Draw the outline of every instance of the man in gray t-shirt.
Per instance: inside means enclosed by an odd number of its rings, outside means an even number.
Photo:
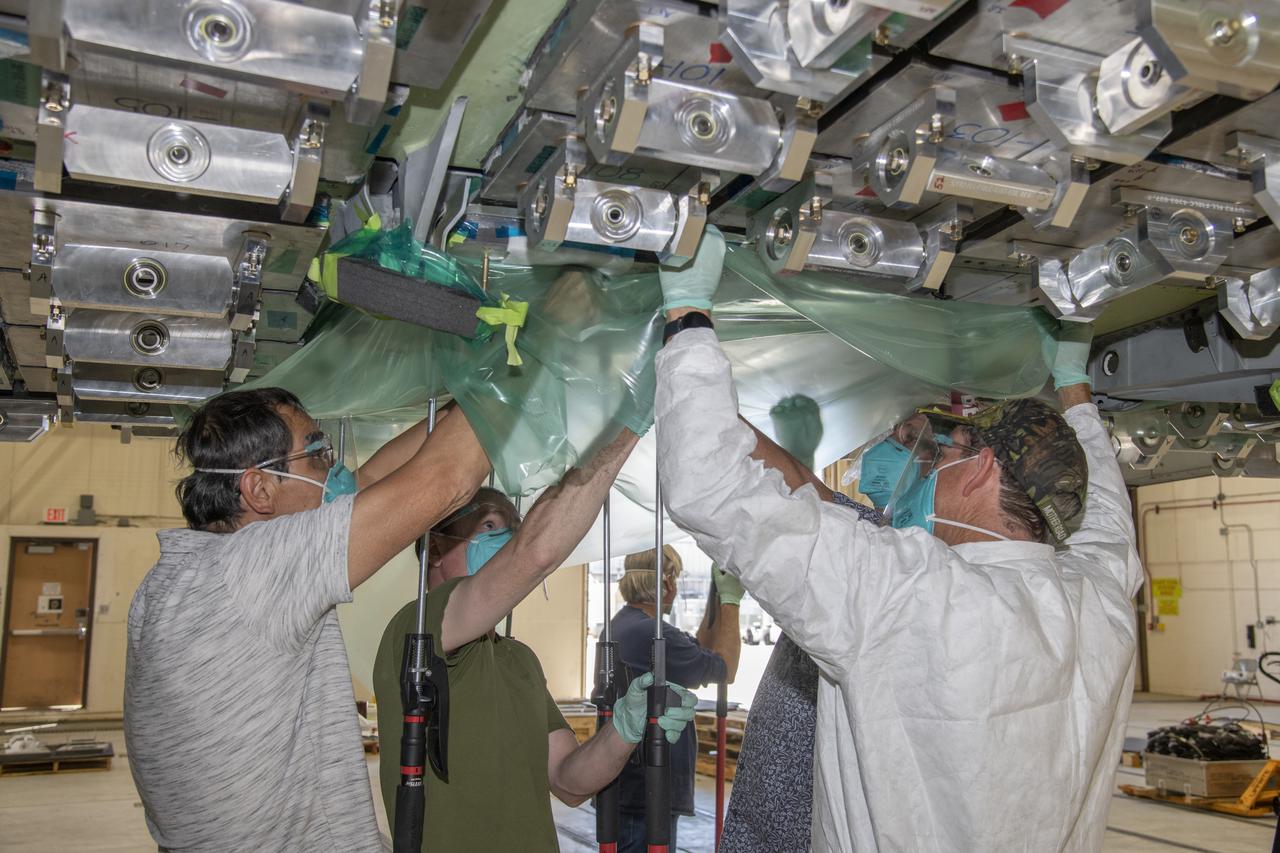
[[[161,558],[137,590],[130,610],[125,692],[125,732],[131,768],[152,836],[165,851],[381,851],[343,641],[334,607],[351,599],[351,590],[467,499],[490,469],[464,416],[446,413],[429,439],[423,423],[392,440],[355,473],[333,460],[332,446],[292,394],[279,388],[221,394],[199,410],[178,440],[178,452],[195,470],[179,484],[178,495],[190,528],[160,532]]]

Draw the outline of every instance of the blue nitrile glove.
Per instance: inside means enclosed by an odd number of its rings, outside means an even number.
[[[614,704],[613,725],[623,740],[636,745],[643,739],[648,707],[647,689],[653,684],[653,673],[645,673],[631,682],[626,694]],[[681,686],[668,682],[668,687],[676,692],[681,698],[681,705],[670,707],[659,717],[658,724],[665,732],[667,740],[672,744],[676,743],[686,725],[694,719],[697,697]]]
[[[1057,348],[1052,367],[1052,373],[1055,390],[1072,385],[1092,382],[1086,370],[1090,353],[1093,329],[1090,323],[1062,322],[1056,336]]]
[[[715,226],[707,225],[694,258],[681,267],[660,266],[659,275],[664,302],[663,308],[667,311],[683,307],[690,307],[708,311],[712,306],[712,301],[722,274],[726,249],[723,235]]]
[[[725,572],[718,567],[713,565],[712,570],[712,576],[721,604],[734,605],[740,605],[745,590],[740,580],[736,577]]]

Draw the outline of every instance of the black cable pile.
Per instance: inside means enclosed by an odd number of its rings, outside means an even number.
[[[1213,724],[1191,723],[1162,727],[1149,732],[1146,751],[1165,755],[1209,761],[1266,759],[1267,754],[1263,738],[1243,728],[1238,722],[1226,721]]]

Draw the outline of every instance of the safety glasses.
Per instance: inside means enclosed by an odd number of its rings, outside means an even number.
[[[291,462],[299,459],[315,457],[319,458],[327,469],[334,465],[334,450],[332,442],[328,435],[322,435],[320,438],[306,445],[302,451],[267,460],[254,466],[259,469],[264,469],[281,464],[287,465]]]

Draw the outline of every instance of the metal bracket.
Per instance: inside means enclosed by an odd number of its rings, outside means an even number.
[[[1217,288],[1219,311],[1241,337],[1247,340],[1265,340],[1273,336],[1280,327],[1280,267],[1253,274],[1247,281],[1235,278],[1226,278]]]
[[[41,92],[37,112],[35,170],[34,183],[36,191],[46,193],[61,193],[61,186],[64,142],[67,130],[66,124],[71,105],[70,78],[60,73],[45,71],[42,76]]]
[[[1280,140],[1232,131],[1226,138],[1226,154],[1237,158],[1250,169],[1253,194],[1255,200],[1271,219],[1274,226],[1280,229]]]
[[[1027,207],[1019,207],[1019,213],[1037,230],[1052,227],[1069,228],[1085,201],[1091,182],[1090,174],[1084,161],[1065,152],[1055,151],[1040,167],[1054,180],[1056,187],[1053,199],[1048,208],[1043,210]]]
[[[245,382],[252,369],[256,345],[254,330],[239,333],[236,337],[228,370],[228,382],[237,384]]]
[[[557,154],[547,161],[521,193],[520,204],[530,247],[552,251],[565,242],[569,242],[655,252],[674,262],[691,257],[696,248],[706,221],[709,190],[705,183],[699,183],[687,194],[678,196],[666,191],[586,179],[581,176],[590,163],[586,148],[576,137],[567,137]]]
[[[655,76],[661,62],[664,36],[662,28],[646,22],[632,25],[619,57],[595,85],[579,94],[578,117],[591,154],[597,161],[619,166],[635,155],[702,168],[758,176],[769,173],[771,180],[794,182],[801,178],[817,135],[816,124],[806,110],[792,112],[785,134],[773,105],[767,100],[742,96]]]
[[[250,329],[258,319],[263,266],[268,249],[269,234],[250,232],[245,235],[244,244],[235,262],[232,307],[228,320],[231,330],[242,332]]]
[[[1113,202],[1124,206],[1126,213],[1137,216],[1137,232],[1141,247],[1149,257],[1153,252],[1163,261],[1165,277],[1200,285],[1226,261],[1233,243],[1235,221],[1253,216],[1249,208],[1228,202],[1151,192],[1127,187],[1113,189]]]
[[[1142,39],[1135,39],[1103,59],[1098,71],[1096,90],[1096,112],[1103,124],[1112,134],[1123,135],[1142,131],[1149,126],[1157,128],[1161,138],[1168,133],[1171,126],[1170,113],[1204,97],[1204,93],[1176,84],[1166,68]]]
[[[324,141],[329,115],[328,107],[319,103],[309,102],[304,109],[297,132],[292,141],[292,168],[288,185],[279,205],[282,221],[300,223],[305,222],[314,205],[321,170]]]
[[[826,66],[806,67],[797,56],[787,30],[792,7],[813,5],[814,0],[792,3],[789,8],[778,0],[726,0],[721,7],[722,28],[720,41],[727,47],[738,65],[754,85],[762,89],[798,97],[807,97],[826,102],[837,100],[850,91],[871,69],[872,36],[863,36]],[[847,29],[861,28],[863,18],[884,18],[886,13],[859,3],[847,3],[858,12],[856,21],[846,21]],[[829,58],[830,51],[818,49],[809,54],[823,63]],[[832,35],[833,39],[844,41],[843,35]],[[841,4],[825,3],[829,7]]]
[[[826,69],[831,67],[860,42],[875,33],[876,29],[890,15],[889,11],[862,2],[829,2],[825,0],[791,0],[785,9],[788,44],[799,65],[804,68]]]
[[[1136,11],[1139,34],[1165,72],[1179,84],[1244,99],[1258,98],[1280,85],[1280,7],[1272,0],[1139,0]]]
[[[56,216],[48,211],[38,209],[33,212],[33,232],[31,258],[26,271],[26,275],[30,289],[30,298],[29,307],[30,313],[40,316],[48,314],[55,299],[53,287],[53,268],[57,251],[55,227]]]
[[[63,0],[42,0],[27,4],[26,12],[29,58],[32,63],[53,71],[62,71],[66,69],[67,40],[63,24]]]
[[[346,100],[346,114],[348,121],[360,125],[371,125],[378,117],[386,100],[396,53],[395,38],[399,0],[368,0],[367,8],[357,21],[363,43],[363,52],[359,74]]]
[[[1005,34],[1001,42],[1003,57],[1016,56],[1021,62],[1024,98],[1028,112],[1039,127],[1059,146],[1075,157],[1131,165],[1144,159],[1172,129],[1172,119],[1168,116],[1159,118],[1130,133],[1112,133],[1098,115],[1098,99],[1095,89],[1100,75],[1099,68],[1105,57],[1090,52],[1029,38]]]
[[[1161,280],[1164,276],[1166,267],[1152,249],[1143,246],[1145,242],[1139,228],[1135,227],[1102,243],[1086,248],[1068,262],[1052,258],[1042,258],[1034,263],[1033,280],[1040,293],[1045,308],[1054,316],[1066,321],[1089,322],[1099,317],[1107,303],[1120,296]]]
[[[66,315],[59,304],[53,304],[47,317],[44,334],[46,347],[45,366],[57,370],[62,368],[68,361],[65,338],[66,328]]]
[[[757,253],[768,269],[775,274],[789,274],[803,270],[816,240],[825,215],[826,194],[817,190],[811,180],[795,187],[756,213],[750,220],[748,238],[754,241]]]
[[[867,183],[886,206],[901,208],[919,204],[927,192],[1038,209],[1049,209],[1058,191],[1057,183],[1041,168],[1016,160],[994,157],[967,147],[943,145],[947,125],[953,123],[956,93],[947,87],[935,87],[854,146],[851,159],[855,175],[865,175]]]

